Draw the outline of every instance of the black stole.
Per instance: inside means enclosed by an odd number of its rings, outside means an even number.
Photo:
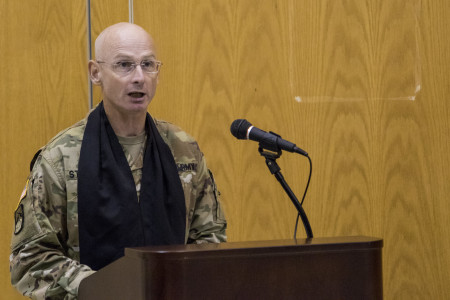
[[[147,142],[144,157],[143,172],[141,182],[140,197],[138,201],[135,185],[131,171],[124,153],[104,111],[103,103],[100,103],[96,109],[89,115],[82,143],[78,169],[78,213],[80,252],[80,261],[96,271],[124,255],[124,248],[152,245],[184,244],[185,238],[185,230],[186,210],[183,190],[174,159],[169,147],[162,139],[152,119],[148,113],[146,119]]]

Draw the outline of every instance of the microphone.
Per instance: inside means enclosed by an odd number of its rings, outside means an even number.
[[[281,138],[278,134],[271,132],[266,132],[260,129],[255,127],[249,122],[245,119],[236,119],[231,125],[230,132],[238,139],[248,139],[259,142],[261,147],[272,151],[277,152],[280,150],[285,150],[291,152],[297,153],[308,157],[308,153],[305,151],[299,148],[294,144]]]

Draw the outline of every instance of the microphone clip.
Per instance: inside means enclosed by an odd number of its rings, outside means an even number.
[[[268,132],[271,134],[272,134],[271,139],[263,140],[262,139],[259,143],[259,147],[270,151],[279,153],[280,157],[282,149],[278,146],[278,139],[282,139],[280,135],[271,131]]]
[[[267,167],[268,167],[272,175],[273,175],[281,171],[281,169],[276,162],[276,158],[277,159],[281,157],[282,153],[281,149],[278,149],[277,153],[270,150],[264,149],[259,142],[259,146],[258,150],[261,156],[265,157]]]

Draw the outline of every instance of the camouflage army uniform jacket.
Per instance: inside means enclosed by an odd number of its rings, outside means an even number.
[[[37,158],[28,180],[15,214],[15,231],[12,238],[10,261],[11,282],[21,293],[34,299],[76,299],[80,281],[94,272],[87,266],[79,263],[78,219],[77,210],[77,170],[82,140],[86,123],[86,119],[61,132],[44,147]],[[185,243],[222,242],[226,241],[226,222],[220,206],[217,190],[212,175],[207,168],[205,160],[196,143],[192,138],[175,126],[167,122],[155,120],[156,127],[171,150],[176,162],[186,201],[186,230]],[[141,168],[130,165],[137,187],[139,184]]]

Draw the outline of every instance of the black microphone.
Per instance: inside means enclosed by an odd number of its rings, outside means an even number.
[[[230,132],[238,139],[248,139],[259,142],[262,148],[277,152],[280,150],[285,150],[291,152],[298,153],[305,156],[309,156],[307,152],[299,148],[294,144],[281,138],[277,133],[269,132],[269,133],[255,127],[249,122],[245,119],[236,119],[231,125]]]

